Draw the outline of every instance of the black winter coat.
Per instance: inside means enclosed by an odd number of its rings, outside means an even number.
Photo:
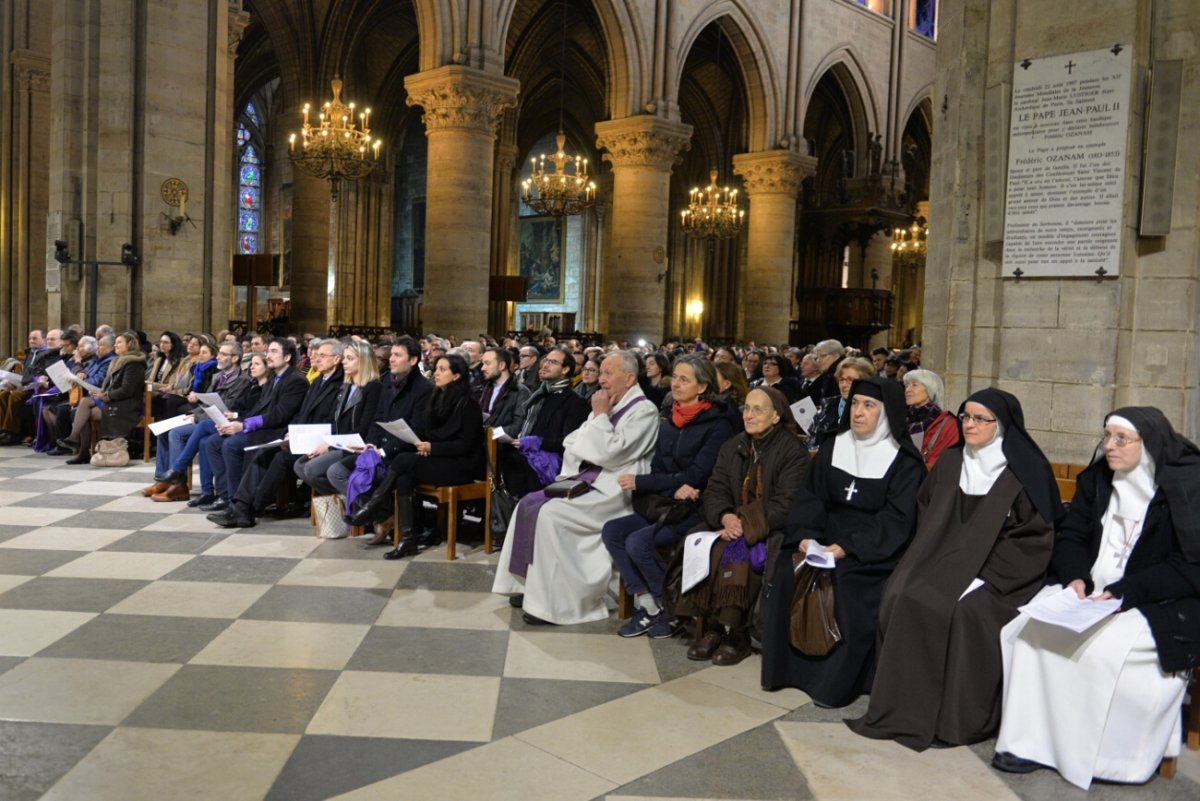
[[[480,406],[484,414],[484,424],[493,428],[503,428],[507,434],[514,436],[519,432],[524,420],[526,408],[532,391],[526,386],[510,376],[501,389],[500,393],[492,405],[490,413],[487,412],[487,406],[493,392],[493,382],[486,382],[478,396]]]
[[[332,425],[332,433],[342,435],[357,433],[365,439],[367,434],[375,419],[379,401],[383,387],[379,380],[375,380],[358,389],[346,408],[343,408],[345,395],[349,392],[350,383],[343,383],[336,397],[333,408],[336,415]]]
[[[465,484],[485,477],[484,431],[481,411],[476,400],[467,393],[463,393],[456,403],[439,418],[431,407],[429,417],[429,430],[426,438],[431,447],[429,456],[416,461],[416,476],[419,481],[441,486]]]
[[[668,497],[685,484],[703,492],[707,485],[722,446],[734,434],[724,402],[716,402],[712,407],[701,412],[689,423],[682,428],[677,427],[669,414],[660,422],[659,432],[649,473],[636,476],[635,487],[638,492],[656,493]]]
[[[399,440],[386,432],[378,423],[404,419],[418,436],[425,436],[427,432],[427,414],[430,397],[433,391],[433,385],[413,368],[398,384],[390,373],[380,379],[382,387],[372,424],[368,430],[366,441],[384,450],[388,458],[399,452],[414,452],[413,446]]]
[[[1164,672],[1175,672],[1200,666],[1200,564],[1186,561],[1179,545],[1168,506],[1161,490],[1152,499],[1141,534],[1129,557],[1123,578],[1105,588],[1093,588],[1090,576],[1102,539],[1102,517],[1108,506],[1112,492],[1112,470],[1102,461],[1078,476],[1075,496],[1062,523],[1052,556],[1052,572],[1063,585],[1080,578],[1086,583],[1088,593],[1106,589],[1122,599],[1122,611],[1136,609],[1147,619],[1157,647],[1160,664]]]
[[[145,356],[137,351],[120,357],[113,362],[102,386],[103,396],[103,409],[100,430],[100,438],[126,437],[142,418],[145,407],[144,396]]]
[[[249,434],[249,441],[253,444],[260,444],[282,437],[290,423],[295,422],[295,418],[305,400],[309,387],[306,376],[297,369],[289,366],[281,376],[270,376],[260,395],[259,400],[245,418],[258,417],[262,418],[260,427]]]

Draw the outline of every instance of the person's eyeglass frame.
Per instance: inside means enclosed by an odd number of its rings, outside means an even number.
[[[1104,432],[1101,439],[1101,448],[1107,445],[1111,442],[1116,448],[1121,449],[1132,444],[1142,442],[1142,437],[1129,437],[1121,433],[1116,433]]]
[[[997,423],[997,419],[973,415],[967,412],[963,412],[956,416],[964,426],[969,422],[981,426],[985,426]]]

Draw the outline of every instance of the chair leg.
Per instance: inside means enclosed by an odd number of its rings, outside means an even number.
[[[452,489],[447,504],[447,518],[446,531],[447,557],[449,561],[453,562],[456,558],[456,542],[458,519],[458,501],[457,492]]]
[[[151,460],[151,432],[148,424],[144,427],[143,444],[143,462],[148,464]]]
[[[393,510],[394,515],[393,536],[393,548],[398,548],[399,546],[401,531],[399,511],[399,503],[400,503],[398,491],[393,490]]]
[[[632,598],[626,588],[623,578],[619,578],[618,595],[618,618],[623,620],[631,617],[633,613],[633,607]]]
[[[492,533],[490,525],[491,501],[492,497],[490,491],[485,493],[484,498],[484,507],[482,524],[484,535],[484,548],[485,554],[489,554],[493,553]]]
[[[1190,690],[1190,699],[1185,718],[1186,743],[1189,750],[1195,751],[1200,750],[1200,668],[1195,668],[1193,672]]]
[[[1175,777],[1177,764],[1176,758],[1164,758],[1161,763],[1158,771],[1159,777],[1165,780],[1171,780]]]
[[[310,522],[313,528],[314,537],[320,537],[320,531],[316,515],[315,506],[315,491],[310,491]]]

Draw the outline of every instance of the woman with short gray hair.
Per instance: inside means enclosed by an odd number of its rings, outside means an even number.
[[[953,415],[944,409],[944,384],[941,378],[931,370],[917,369],[905,374],[903,379],[907,409],[907,419],[909,435],[922,454],[927,468],[932,469],[941,453],[959,442],[960,437],[958,426]]]

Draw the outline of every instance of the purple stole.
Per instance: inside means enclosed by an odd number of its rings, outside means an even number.
[[[523,579],[527,577],[528,567],[533,563],[536,522],[541,509],[549,500],[544,491],[537,491],[524,496],[519,502],[515,512],[512,536],[513,540],[509,563],[509,573]],[[574,478],[585,482],[590,486],[602,472],[602,468],[597,466],[589,466]],[[623,416],[640,401],[649,401],[643,394],[610,416],[610,420],[614,428]]]

